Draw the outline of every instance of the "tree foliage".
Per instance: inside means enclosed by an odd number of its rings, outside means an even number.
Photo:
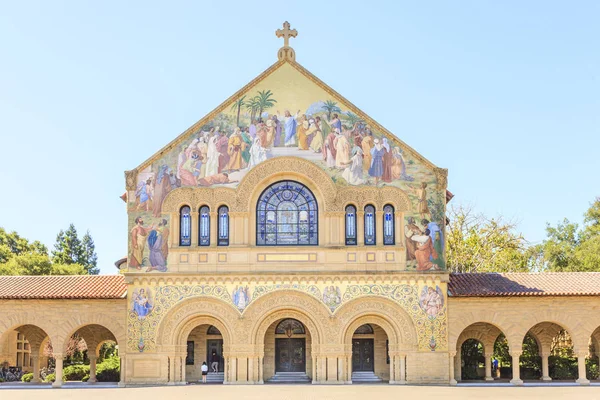
[[[88,230],[81,240],[73,223],[69,227],[66,231],[61,230],[58,234],[52,255],[52,260],[54,263],[68,265],[79,264],[83,267],[87,274],[99,274],[99,269],[97,266],[97,256],[95,252],[95,244]]]

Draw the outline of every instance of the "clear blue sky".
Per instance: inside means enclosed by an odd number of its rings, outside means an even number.
[[[471,204],[488,215],[502,214],[520,221],[520,229],[532,243],[545,239],[545,222],[556,222],[566,217],[578,222],[600,188],[600,1],[580,1],[322,2],[237,2],[61,1],[4,1],[0,15],[0,158],[4,172],[0,183],[0,226],[52,246],[57,232],[73,222],[80,231],[90,230],[95,240],[102,273],[116,273],[113,261],[126,255],[127,231],[125,204],[118,198],[124,191],[124,171],[135,167],[272,64],[282,41],[273,33],[287,19],[300,34],[291,41],[300,63],[438,166],[449,168],[449,188],[456,196],[453,202]]]

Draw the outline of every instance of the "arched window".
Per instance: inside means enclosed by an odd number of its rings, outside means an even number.
[[[384,245],[395,245],[395,225],[394,210],[393,206],[388,204],[388,205],[384,206],[383,223],[383,227]]]
[[[313,194],[306,186],[294,181],[279,181],[265,189],[259,198],[257,206],[257,231],[256,241],[257,245],[269,246],[318,245],[318,208],[316,200]]]
[[[345,226],[345,245],[357,245],[357,228],[356,211],[356,207],[352,205],[348,205],[345,209],[346,213]]]
[[[228,206],[221,206],[218,210],[218,237],[217,246],[229,246],[229,223]]]
[[[366,324],[359,326],[354,333],[355,334],[374,334],[374,331],[371,325],[369,324]]]
[[[278,324],[275,330],[275,334],[286,334],[289,338],[294,334],[305,334],[305,329],[302,323],[295,319],[287,318],[289,319],[285,319]]]
[[[365,245],[376,245],[376,234],[375,207],[371,205],[366,205],[364,211],[365,211],[364,216],[364,241]]]
[[[183,206],[180,210],[180,227],[179,242],[180,246],[190,246],[191,244],[191,210],[189,206]]]
[[[217,328],[213,325],[211,325],[207,330],[207,335],[221,335],[221,333],[218,328]]]
[[[198,225],[199,243],[197,243],[201,246],[210,246],[210,210],[208,206],[201,206],[199,212],[199,227]]]

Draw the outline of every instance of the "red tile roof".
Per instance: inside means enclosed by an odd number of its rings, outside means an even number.
[[[450,297],[483,297],[506,296],[591,296],[600,295],[600,272],[575,272],[553,273],[473,273],[451,274],[448,289]]]
[[[123,275],[70,275],[68,276],[0,276],[0,299],[117,299],[126,297],[127,287]]]

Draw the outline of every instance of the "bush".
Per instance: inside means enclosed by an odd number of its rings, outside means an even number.
[[[69,381],[81,381],[85,375],[89,375],[89,365],[77,364],[68,366],[63,369],[63,374],[64,380]]]
[[[587,379],[593,380],[597,380],[598,379],[600,375],[600,371],[599,367],[598,360],[597,358],[589,359],[590,358],[586,359],[586,369]]]
[[[0,383],[3,383],[4,381],[4,379],[0,377]]]
[[[116,356],[106,358],[103,362],[97,365],[96,377],[98,382],[118,382],[120,379],[120,358]]]
[[[570,380],[577,379],[578,373],[577,359],[572,357],[550,356],[549,359],[550,368],[549,369],[550,377],[554,380]]]
[[[88,382],[88,381],[90,377],[91,376],[87,375],[82,378],[82,382]]]
[[[31,381],[33,378],[33,373],[27,373],[23,375],[21,379],[23,383],[24,382],[31,382]]]

